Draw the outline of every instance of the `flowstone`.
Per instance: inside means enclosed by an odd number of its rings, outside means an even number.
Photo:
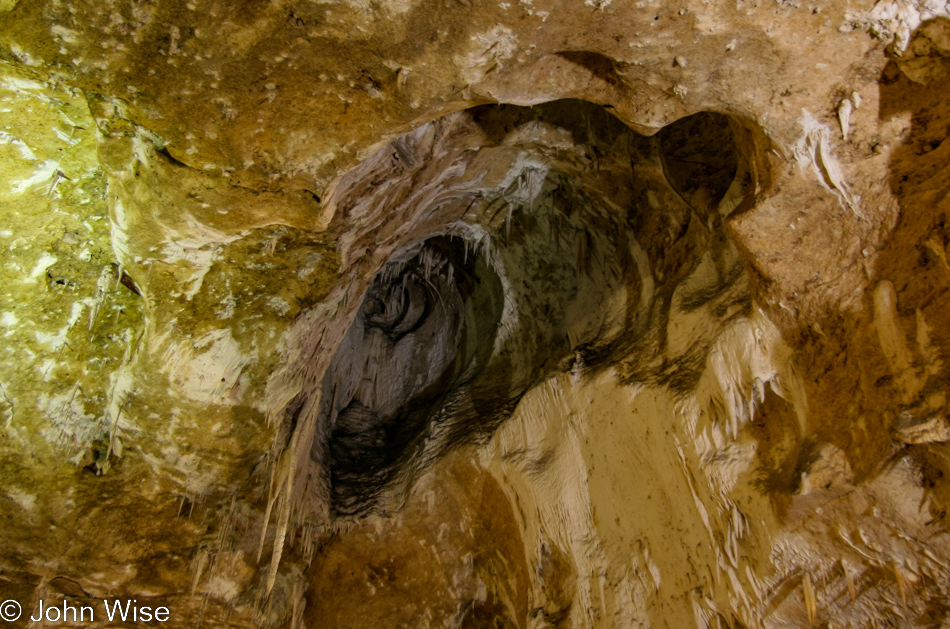
[[[121,598],[170,609],[169,627],[652,627],[944,626],[950,618],[950,449],[949,143],[950,9],[943,0],[809,2],[392,0],[322,3],[285,0],[0,0],[0,534],[0,599],[23,605],[22,627],[43,601],[92,605],[104,627],[104,601]]]

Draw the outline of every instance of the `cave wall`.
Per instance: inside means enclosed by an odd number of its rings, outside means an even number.
[[[32,612],[39,600],[100,601],[121,596],[168,606],[177,625],[538,627],[939,626],[950,618],[947,478],[948,226],[948,5],[941,1],[668,3],[613,0],[290,2],[8,0],[0,3],[0,240],[2,255],[0,398],[0,593]]]

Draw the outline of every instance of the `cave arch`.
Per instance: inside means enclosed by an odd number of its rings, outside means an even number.
[[[398,509],[415,478],[451,449],[466,443],[484,443],[513,410],[524,393],[554,371],[569,371],[579,378],[613,364],[624,382],[660,382],[686,391],[696,380],[717,330],[674,331],[667,326],[672,311],[708,314],[721,323],[750,312],[751,298],[745,268],[722,220],[762,191],[751,158],[757,147],[740,148],[744,126],[728,115],[704,112],[676,121],[652,137],[640,135],[605,108],[585,101],[561,100],[534,106],[484,105],[450,114],[393,140],[336,183],[326,200],[337,223],[350,226],[340,252],[353,273],[331,316],[314,317],[305,336],[338,339],[332,361],[308,370],[321,376],[302,384],[291,407],[308,428],[302,500],[318,507],[301,509],[302,516],[323,511],[331,521]]]

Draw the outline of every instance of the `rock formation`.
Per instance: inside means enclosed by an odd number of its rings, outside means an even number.
[[[40,603],[94,606],[96,626],[108,626],[104,602],[121,599],[170,610],[162,626],[329,628],[390,627],[941,627],[950,624],[950,366],[950,141],[950,5],[944,0],[789,1],[521,0],[268,0],[0,0],[0,352],[0,598],[23,607],[12,627],[29,627]]]

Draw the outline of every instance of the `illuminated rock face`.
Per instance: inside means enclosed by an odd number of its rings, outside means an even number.
[[[174,626],[445,627],[937,626],[950,621],[948,403],[950,112],[945,96],[950,50],[947,8],[939,2],[674,4],[547,0],[490,3],[60,2],[0,1],[0,207],[2,360],[0,364],[0,599],[88,602],[125,597],[168,608]]]

